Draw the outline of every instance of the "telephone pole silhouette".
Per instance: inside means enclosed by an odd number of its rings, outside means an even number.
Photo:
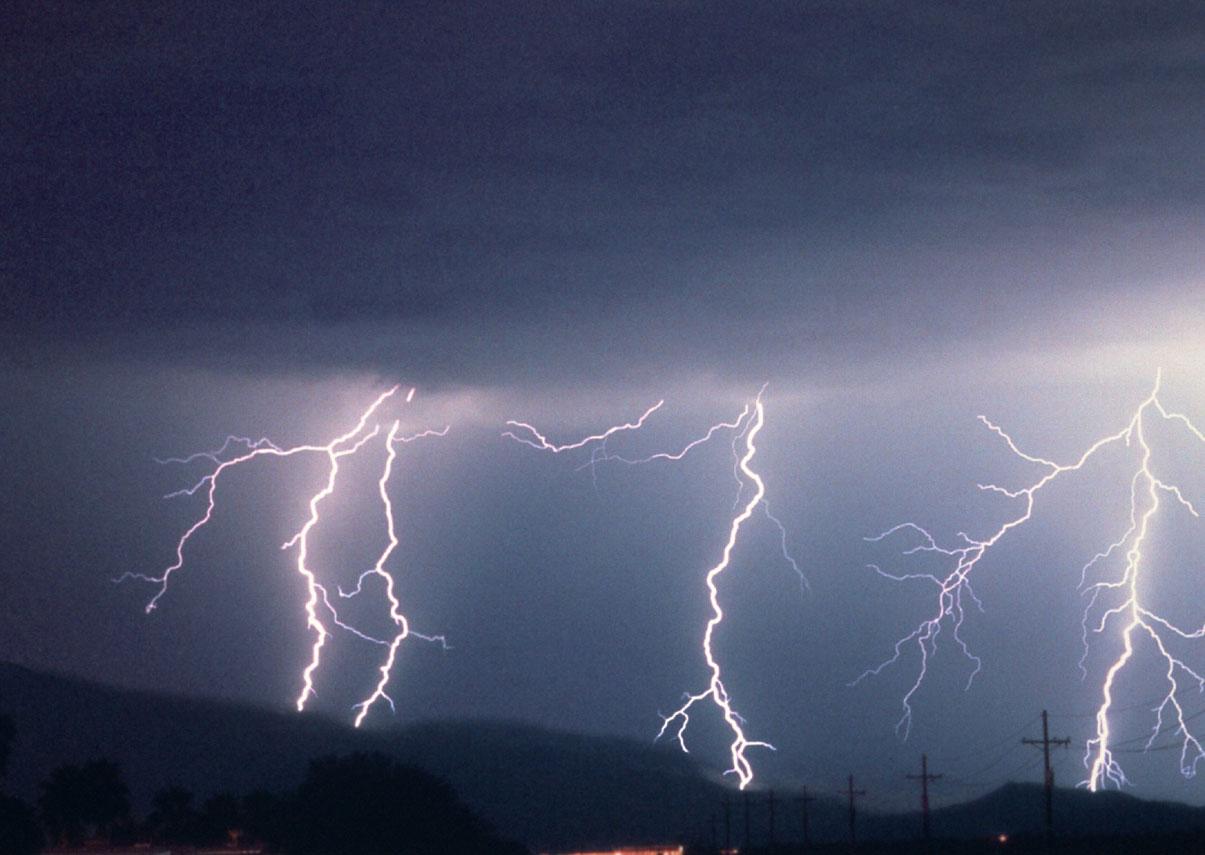
[[[1048,846],[1053,843],[1053,818],[1052,799],[1054,783],[1054,775],[1050,762],[1050,746],[1070,747],[1070,738],[1053,739],[1049,738],[1048,714],[1045,709],[1041,713],[1043,734],[1041,740],[1025,738],[1021,740],[1024,745],[1042,745],[1044,758],[1044,780],[1045,812],[1044,821],[1046,842]]]
[[[930,813],[928,790],[928,782],[942,779],[942,774],[931,775],[928,771],[926,754],[922,754],[921,775],[905,775],[908,780],[919,780],[921,784],[922,830],[922,836],[927,848],[931,840]]]
[[[816,797],[809,795],[807,787],[805,785],[802,789],[802,794],[798,800],[800,804],[802,824],[802,833],[803,845],[805,849],[810,849],[811,845],[809,819],[809,803],[816,800]]]
[[[856,812],[855,801],[856,797],[866,796],[866,790],[856,790],[854,787],[854,777],[852,773],[848,777],[848,782],[847,789],[839,792],[848,797],[849,827],[849,836],[851,850],[856,846]]]
[[[744,848],[748,849],[751,845],[750,814],[750,795],[746,790],[743,794],[744,824]]]

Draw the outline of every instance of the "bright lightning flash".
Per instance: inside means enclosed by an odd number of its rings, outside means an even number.
[[[213,469],[192,486],[169,494],[167,498],[191,496],[204,489],[206,500],[205,512],[180,536],[175,549],[175,560],[157,575],[128,572],[114,581],[137,579],[159,586],[145,608],[147,613],[154,611],[166,593],[172,574],[185,566],[185,549],[193,537],[210,522],[216,507],[216,493],[220,477],[226,471],[260,457],[289,457],[305,453],[325,454],[329,463],[324,486],[309,499],[309,517],[298,531],[282,545],[282,550],[296,549],[296,570],[305,582],[307,594],[304,606],[307,627],[314,635],[309,661],[301,673],[302,688],[294,704],[300,712],[314,693],[314,675],[321,662],[321,652],[331,633],[320,615],[320,604],[329,612],[333,623],[358,637],[389,649],[376,687],[368,697],[356,705],[355,726],[360,726],[372,705],[382,698],[392,707],[394,703],[385,691],[400,643],[410,635],[447,646],[442,636],[426,636],[412,631],[395,594],[393,578],[384,566],[398,544],[392,506],[387,487],[396,456],[396,445],[429,436],[444,436],[448,429],[426,431],[410,436],[398,437],[399,421],[394,421],[386,433],[386,461],[377,488],[385,515],[388,543],[372,568],[361,575],[355,590],[340,596],[349,597],[359,594],[367,577],[378,577],[383,581],[389,614],[398,631],[391,643],[371,636],[342,621],[314,570],[309,565],[309,536],[320,521],[320,504],[334,493],[341,459],[355,454],[382,431],[380,423],[367,427],[379,409],[398,392],[397,385],[378,396],[352,428],[324,445],[306,444],[283,449],[269,440],[229,436],[220,448],[176,458],[156,459],[160,463],[188,464],[203,459],[215,464]],[[232,447],[245,446],[245,452],[227,458]],[[416,391],[412,387],[404,399],[410,404]]]
[[[665,717],[658,738],[664,735],[674,721],[678,722],[676,737],[685,751],[684,733],[689,723],[689,711],[694,704],[709,698],[720,710],[734,737],[730,747],[732,765],[729,772],[737,775],[740,789],[744,789],[753,780],[753,770],[746,756],[749,747],[764,747],[773,750],[773,746],[768,742],[748,740],[743,731],[744,721],[732,706],[730,697],[722,681],[721,669],[712,649],[713,633],[723,620],[724,614],[719,602],[717,579],[728,567],[741,528],[765,497],[764,480],[749,466],[756,453],[755,440],[764,423],[764,407],[759,397],[754,405],[753,419],[745,434],[745,452],[739,462],[740,471],[754,486],[754,492],[741,511],[732,521],[720,561],[707,572],[705,579],[713,614],[707,623],[702,644],[704,656],[711,674],[708,687],[705,691],[687,696],[685,702],[669,716]]]
[[[1181,426],[1195,439],[1205,443],[1205,436],[1185,415],[1167,410],[1159,397],[1161,379],[1158,373],[1152,390],[1121,430],[1097,440],[1073,463],[1061,464],[1023,452],[1005,431],[981,415],[979,421],[1005,442],[1013,454],[1044,469],[1043,475],[1027,487],[1010,489],[991,484],[979,484],[980,489],[1022,501],[1021,512],[981,540],[959,531],[960,544],[942,547],[926,529],[908,521],[867,540],[877,542],[902,531],[915,534],[920,542],[902,554],[934,553],[951,561],[954,567],[944,576],[932,574],[892,574],[870,565],[878,574],[896,581],[923,580],[938,588],[933,614],[895,644],[893,656],[859,676],[854,684],[898,661],[908,645],[915,642],[920,661],[917,677],[902,699],[903,714],[898,725],[906,735],[912,720],[911,701],[922,684],[941,629],[948,621],[955,641],[974,666],[967,682],[969,688],[982,663],[969,649],[960,632],[965,618],[963,595],[983,609],[971,586],[970,575],[986,554],[1005,534],[1032,518],[1037,494],[1060,475],[1082,469],[1099,450],[1118,443],[1139,449],[1136,468],[1130,480],[1130,510],[1128,526],[1118,539],[1082,567],[1081,588],[1088,600],[1082,620],[1086,659],[1089,635],[1103,633],[1114,617],[1121,619],[1122,654],[1107,668],[1102,687],[1102,699],[1095,716],[1095,735],[1087,741],[1084,763],[1088,773],[1083,785],[1095,792],[1109,783],[1120,786],[1128,781],[1110,749],[1110,714],[1116,677],[1134,657],[1136,637],[1148,637],[1165,667],[1167,692],[1155,708],[1156,720],[1148,745],[1161,733],[1173,732],[1181,741],[1180,771],[1190,778],[1205,755],[1201,742],[1191,731],[1178,695],[1189,685],[1205,693],[1205,677],[1172,652],[1167,643],[1172,637],[1189,641],[1205,638],[1205,627],[1187,631],[1149,609],[1140,590],[1143,566],[1143,549],[1152,519],[1161,507],[1161,497],[1169,496],[1196,519],[1200,513],[1178,486],[1157,474],[1151,464],[1152,450],[1145,431],[1148,420],[1155,417]],[[1114,555],[1124,555],[1124,567],[1119,578],[1087,584],[1088,572]],[[1092,618],[1099,599],[1107,594],[1121,595],[1121,601]],[[1171,717],[1171,728],[1163,727],[1166,717]]]
[[[753,767],[747,757],[747,749],[755,747],[774,748],[770,743],[749,739],[745,733],[746,721],[737,711],[723,682],[721,668],[713,647],[713,635],[725,617],[719,600],[718,577],[728,569],[741,529],[760,505],[781,533],[783,556],[799,577],[806,590],[806,578],[787,550],[786,531],[765,505],[765,481],[750,467],[757,450],[755,440],[764,424],[764,407],[760,393],[733,421],[715,423],[705,433],[674,452],[660,452],[642,457],[628,457],[608,452],[605,442],[616,433],[638,429],[664,402],[659,402],[645,411],[636,421],[615,426],[580,440],[557,445],[528,423],[514,421],[506,423],[516,431],[508,431],[502,435],[535,448],[555,453],[579,449],[595,443],[589,460],[578,468],[593,468],[600,463],[613,462],[635,465],[664,461],[678,461],[722,430],[734,430],[733,446],[738,493],[735,511],[745,487],[751,484],[755,490],[732,520],[720,561],[708,570],[705,580],[712,612],[703,636],[702,650],[710,675],[707,689],[696,694],[686,694],[682,705],[668,716],[662,716],[662,725],[655,738],[659,739],[672,729],[682,750],[687,751],[684,736],[690,720],[689,713],[696,703],[709,700],[718,708],[733,738],[730,746],[731,766],[726,773],[736,775],[742,790],[754,779]],[[744,440],[744,454],[737,452],[737,443]]]

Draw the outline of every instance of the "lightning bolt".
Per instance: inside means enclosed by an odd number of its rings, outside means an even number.
[[[1165,668],[1167,691],[1154,710],[1156,720],[1146,746],[1148,750],[1164,729],[1165,714],[1172,716],[1172,732],[1182,741],[1179,762],[1181,774],[1191,779],[1205,754],[1201,743],[1188,727],[1185,712],[1178,697],[1185,684],[1195,684],[1198,693],[1205,692],[1205,677],[1169,650],[1167,634],[1183,640],[1196,640],[1205,636],[1205,626],[1188,631],[1152,611],[1144,602],[1139,588],[1143,557],[1142,552],[1152,520],[1161,507],[1161,496],[1169,496],[1198,520],[1199,512],[1178,486],[1158,476],[1151,465],[1152,450],[1145,433],[1145,415],[1152,410],[1163,420],[1180,423],[1198,442],[1205,443],[1205,436],[1185,415],[1168,411],[1159,398],[1160,377],[1157,373],[1154,387],[1127,427],[1126,444],[1135,443],[1139,449],[1139,464],[1130,484],[1130,524],[1120,538],[1086,564],[1081,575],[1081,587],[1089,597],[1082,621],[1086,646],[1080,669],[1087,654],[1087,638],[1092,611],[1102,593],[1121,592],[1122,602],[1103,611],[1091,631],[1102,634],[1111,618],[1122,617],[1123,652],[1109,665],[1102,687],[1102,699],[1095,716],[1095,735],[1087,743],[1084,760],[1088,775],[1083,784],[1094,791],[1110,783],[1118,787],[1127,783],[1126,775],[1110,749],[1112,735],[1109,721],[1115,679],[1133,657],[1135,636],[1148,636]],[[1120,578],[1086,585],[1089,569],[1123,549],[1126,561]]]
[[[684,735],[690,721],[689,710],[697,703],[709,698],[719,709],[733,736],[730,746],[731,766],[727,773],[737,774],[740,789],[744,789],[753,779],[753,769],[745,753],[752,747],[774,748],[769,742],[751,740],[746,737],[743,728],[745,721],[733,707],[730,696],[722,680],[721,667],[714,654],[712,643],[714,632],[724,619],[724,613],[720,604],[717,583],[718,577],[728,568],[741,528],[765,497],[765,485],[760,475],[749,466],[756,453],[755,438],[764,425],[764,407],[759,395],[754,404],[752,421],[745,434],[745,451],[739,462],[740,471],[754,486],[754,493],[731,523],[728,538],[723,548],[721,560],[708,571],[705,578],[712,614],[706,625],[702,644],[704,656],[711,675],[707,690],[696,694],[688,694],[683,704],[669,716],[665,716],[657,738],[661,738],[675,721],[679,722],[675,735],[681,748],[686,751]]]
[[[715,423],[701,436],[690,441],[676,451],[657,452],[643,457],[632,457],[611,453],[606,446],[607,440],[618,432],[638,429],[664,402],[659,402],[646,410],[637,420],[612,427],[580,440],[558,445],[528,423],[511,421],[506,424],[525,435],[507,431],[503,435],[534,448],[555,453],[579,449],[593,443],[590,458],[577,469],[594,468],[600,463],[613,462],[631,465],[678,461],[722,431],[733,430],[734,471],[738,487],[738,493],[728,534],[719,562],[708,570],[704,578],[712,611],[703,635],[702,651],[710,676],[706,689],[696,694],[685,694],[683,704],[668,716],[662,716],[662,724],[655,738],[661,740],[672,728],[679,746],[686,752],[685,733],[690,721],[691,707],[709,699],[718,709],[732,736],[730,747],[731,767],[724,773],[736,775],[741,789],[746,788],[755,776],[746,751],[756,747],[775,749],[769,742],[749,739],[745,732],[747,722],[735,708],[723,681],[721,665],[713,647],[714,633],[726,617],[719,599],[718,579],[728,568],[742,528],[760,505],[768,518],[780,531],[783,557],[798,575],[804,590],[807,585],[806,577],[788,550],[786,532],[780,521],[771,514],[765,502],[765,480],[750,466],[757,452],[756,439],[764,424],[765,412],[762,400],[763,387],[752,404],[746,405],[735,420]],[[737,514],[742,492],[750,483],[754,491]],[[738,442],[744,440],[744,454],[737,453]]]
[[[439,643],[446,648],[447,644],[443,636],[427,636],[412,632],[408,620],[400,611],[400,604],[394,591],[394,578],[384,570],[384,565],[399,544],[394,519],[392,503],[388,493],[387,486],[396,456],[396,444],[409,442],[428,436],[445,436],[448,431],[446,427],[440,431],[430,430],[407,437],[398,437],[399,422],[395,421],[388,432],[386,443],[387,455],[382,474],[378,482],[378,490],[384,511],[388,541],[373,567],[358,578],[356,589],[349,593],[339,592],[342,597],[351,597],[359,593],[366,578],[370,576],[377,576],[383,581],[386,598],[389,604],[389,616],[398,630],[393,640],[388,646],[388,654],[379,669],[379,680],[374,690],[366,699],[355,705],[357,712],[354,725],[359,728],[376,700],[385,699],[392,710],[395,706],[393,700],[385,691],[388,684],[399,646],[409,635],[413,634],[425,640]]]
[[[331,622],[362,639],[389,648],[375,691],[355,707],[358,711],[355,723],[358,727],[375,701],[385,698],[392,708],[393,702],[385,691],[399,644],[410,635],[447,645],[442,636],[425,636],[411,631],[394,592],[393,579],[383,567],[398,544],[392,506],[386,487],[396,456],[396,445],[424,437],[446,435],[448,428],[425,431],[412,436],[398,437],[400,422],[394,420],[386,435],[387,458],[377,489],[385,512],[388,543],[372,569],[361,575],[355,591],[340,596],[349,597],[359,593],[366,577],[377,576],[384,580],[390,616],[399,631],[391,642],[366,634],[341,620],[323,584],[309,564],[309,536],[321,520],[320,505],[334,493],[342,459],[355,454],[380,433],[381,425],[368,426],[376,413],[400,389],[397,385],[380,394],[362,414],[353,427],[325,444],[304,444],[283,449],[265,437],[255,440],[230,435],[218,449],[156,460],[165,464],[187,464],[204,459],[214,464],[213,469],[190,487],[167,494],[168,498],[194,495],[203,490],[206,500],[204,513],[187,528],[177,541],[174,561],[156,575],[126,572],[114,581],[140,580],[158,586],[145,608],[147,614],[155,610],[168,589],[172,575],[185,566],[185,551],[193,537],[213,519],[218,484],[224,472],[262,457],[284,458],[307,453],[325,454],[328,464],[325,484],[308,500],[309,514],[303,525],[281,546],[282,550],[296,549],[295,569],[304,581],[307,593],[303,607],[307,629],[313,633],[310,657],[301,674],[302,687],[294,705],[301,712],[314,692],[314,675],[321,664],[321,652],[331,633],[320,615],[320,606],[330,613]],[[232,457],[225,456],[239,445],[246,450]],[[411,403],[416,390],[411,387],[404,402]]]
[[[1024,452],[1008,433],[982,415],[978,419],[1019,458],[1042,468],[1043,474],[1028,486],[1013,490],[993,484],[977,484],[979,488],[1021,502],[1021,512],[981,540],[959,531],[959,543],[941,547],[925,528],[908,521],[866,540],[876,542],[905,531],[919,541],[901,554],[934,554],[953,564],[945,576],[927,573],[892,574],[870,564],[878,574],[895,581],[923,581],[937,588],[932,614],[895,644],[892,656],[855,679],[851,686],[899,661],[906,648],[914,642],[920,659],[916,678],[902,698],[903,713],[896,727],[907,734],[912,718],[911,701],[923,683],[943,625],[949,624],[954,640],[974,666],[968,678],[968,688],[983,664],[970,650],[961,634],[965,613],[964,596],[982,610],[971,584],[971,574],[995,543],[1033,517],[1037,494],[1057,477],[1082,469],[1101,449],[1118,444],[1139,449],[1136,468],[1129,482],[1129,524],[1121,535],[1082,567],[1080,588],[1087,600],[1082,621],[1084,655],[1080,661],[1081,673],[1088,675],[1085,664],[1090,635],[1103,633],[1113,619],[1121,619],[1122,652],[1107,669],[1102,686],[1102,699],[1095,716],[1095,735],[1087,741],[1084,763],[1088,773],[1083,785],[1095,791],[1110,783],[1120,787],[1128,781],[1111,750],[1110,712],[1113,708],[1115,679],[1134,658],[1136,638],[1148,637],[1164,667],[1167,692],[1153,711],[1157,717],[1147,748],[1164,729],[1165,716],[1171,716],[1171,731],[1181,739],[1180,772],[1190,778],[1205,755],[1201,742],[1190,730],[1178,695],[1188,684],[1205,693],[1205,678],[1168,648],[1169,637],[1190,641],[1205,637],[1205,628],[1186,630],[1151,610],[1142,598],[1143,547],[1163,497],[1170,497],[1196,519],[1199,511],[1177,485],[1157,474],[1151,462],[1153,452],[1147,437],[1147,421],[1155,417],[1184,428],[1194,439],[1205,444],[1205,436],[1186,415],[1168,410],[1160,399],[1161,372],[1157,372],[1152,392],[1138,405],[1123,428],[1095,441],[1072,463],[1062,464]],[[1089,573],[1115,555],[1125,555],[1121,577],[1088,584]],[[1093,620],[1101,596],[1120,594],[1122,601],[1104,610]]]

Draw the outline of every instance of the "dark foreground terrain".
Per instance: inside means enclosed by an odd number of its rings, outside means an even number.
[[[132,811],[141,817],[151,811],[153,797],[172,786],[195,794],[198,805],[220,794],[280,793],[300,785],[313,758],[374,752],[445,780],[467,806],[501,836],[544,852],[603,850],[646,842],[693,842],[701,853],[714,840],[712,822],[725,790],[687,755],[641,742],[558,733],[505,722],[442,722],[367,732],[318,716],[285,714],[231,704],[134,692],[0,663],[0,709],[16,726],[4,790],[32,806],[55,769],[97,758],[113,760],[128,784]],[[1205,852],[1205,809],[1174,803],[1143,801],[1124,794],[1059,789],[1054,795],[1062,852]],[[933,811],[934,852],[962,853],[1043,851],[1040,785],[1009,784],[978,799]],[[878,814],[866,810],[858,815],[859,853],[927,851],[914,843],[920,824],[916,814]],[[840,801],[822,798],[813,804],[811,814],[812,852],[847,852],[847,815]],[[778,829],[778,849],[767,849],[767,828],[755,823],[747,852],[798,853],[799,828],[789,822]],[[793,795],[779,792],[785,804]]]

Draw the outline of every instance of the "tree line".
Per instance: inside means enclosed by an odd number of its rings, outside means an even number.
[[[265,850],[293,855],[322,855],[335,851],[352,855],[463,853],[467,855],[520,855],[526,848],[497,837],[490,827],[463,804],[450,786],[438,778],[375,752],[314,759],[297,788],[281,792],[258,791],[238,796],[223,792],[199,801],[191,791],[178,786],[165,787],[153,796],[150,809],[141,819],[134,815],[128,786],[117,763],[103,758],[57,767],[40,786],[36,806],[6,794],[2,787],[16,734],[12,719],[0,714],[0,839],[5,855],[33,855],[48,845],[78,846],[93,842],[115,845],[145,844],[182,846],[261,845]]]

